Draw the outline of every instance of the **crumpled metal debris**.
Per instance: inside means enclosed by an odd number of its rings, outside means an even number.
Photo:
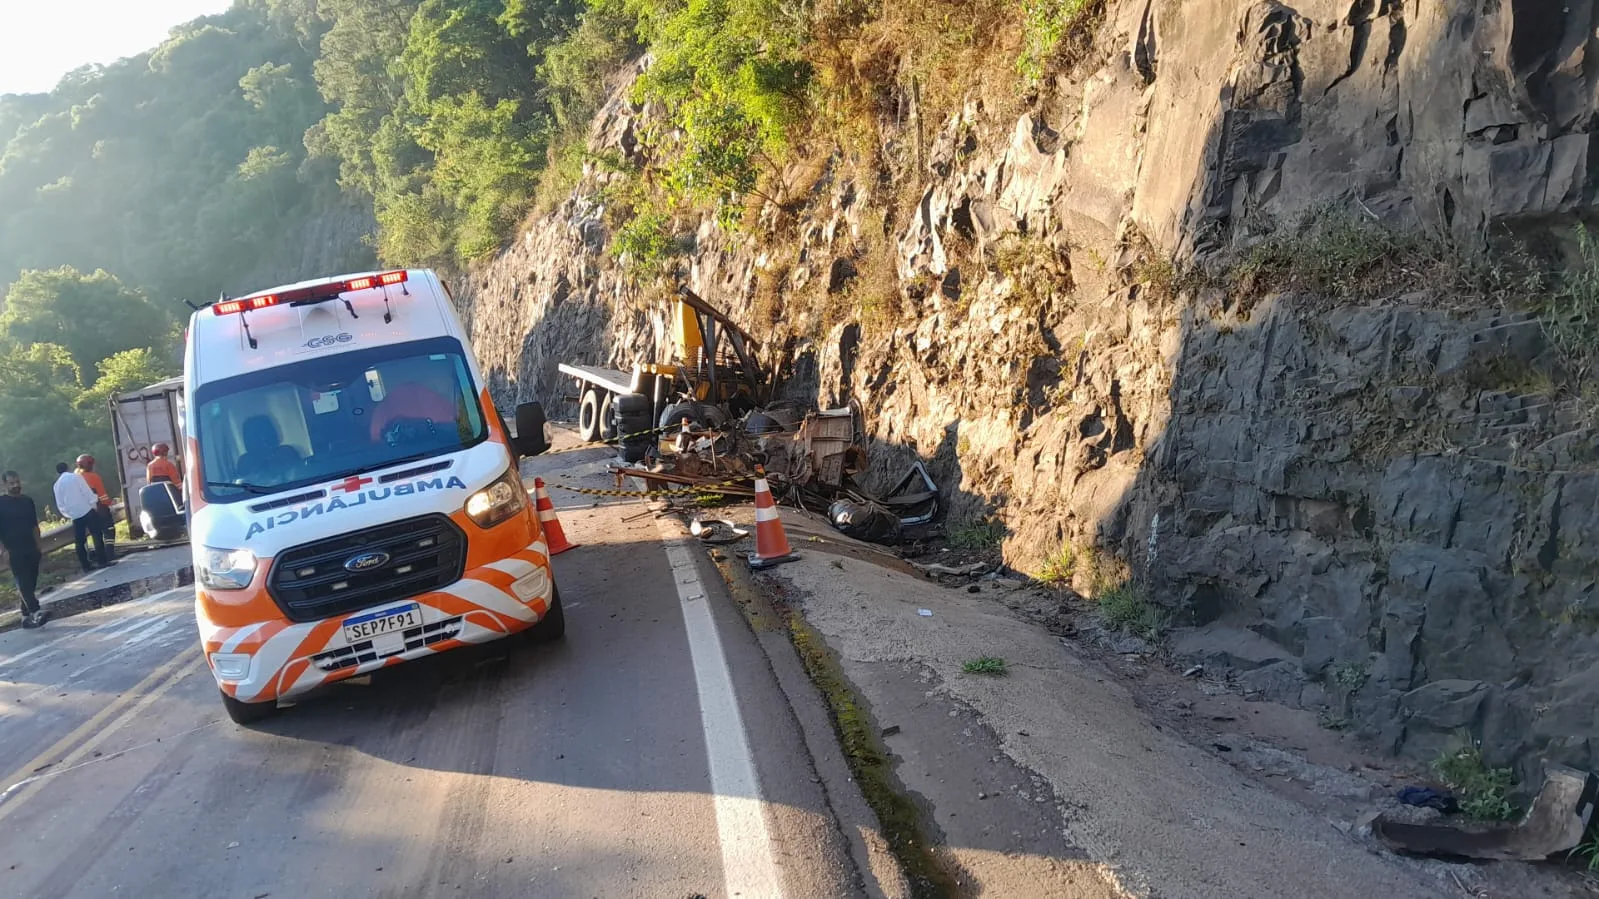
[[[901,533],[901,522],[899,518],[884,508],[874,503],[861,503],[846,499],[840,499],[831,504],[828,510],[828,518],[833,527],[848,537],[869,542],[885,543],[895,541]]]
[[[738,527],[733,521],[725,519],[696,519],[690,523],[690,533],[707,544],[727,544],[736,542],[748,536],[750,531]]]
[[[1580,843],[1594,814],[1596,798],[1599,794],[1599,779],[1589,773],[1558,765],[1550,765],[1546,771],[1544,783],[1532,806],[1521,821],[1512,826],[1487,827],[1451,821],[1420,824],[1399,822],[1380,815],[1372,824],[1372,833],[1389,848],[1408,854],[1498,860],[1539,860],[1571,849]]]

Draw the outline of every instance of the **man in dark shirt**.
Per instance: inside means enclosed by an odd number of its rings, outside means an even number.
[[[34,628],[43,624],[47,616],[41,609],[35,594],[42,556],[42,541],[39,531],[36,505],[30,497],[23,495],[20,477],[16,471],[6,471],[0,477],[5,493],[0,495],[0,543],[12,571],[20,595],[23,628]]]

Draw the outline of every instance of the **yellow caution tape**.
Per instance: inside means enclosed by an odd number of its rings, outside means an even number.
[[[614,497],[649,497],[700,494],[698,493],[714,492],[717,488],[735,486],[749,479],[748,475],[721,482],[697,485],[687,485],[680,489],[674,489],[643,491],[630,491],[576,487],[552,482],[545,486],[584,495]]]

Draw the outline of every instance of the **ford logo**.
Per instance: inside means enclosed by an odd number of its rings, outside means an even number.
[[[350,558],[345,562],[343,567],[350,572],[359,572],[368,571],[382,566],[390,560],[390,555],[383,552],[368,552]]]

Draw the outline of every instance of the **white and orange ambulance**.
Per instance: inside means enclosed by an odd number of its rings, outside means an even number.
[[[196,583],[196,615],[203,649],[230,717],[243,724],[269,716],[281,701],[328,683],[426,655],[524,632],[537,641],[561,637],[565,622],[539,522],[519,476],[519,460],[549,447],[543,411],[536,402],[517,407],[514,438],[493,403],[444,285],[431,270],[401,270],[303,282],[209,304],[190,316],[185,363],[188,510]]]

